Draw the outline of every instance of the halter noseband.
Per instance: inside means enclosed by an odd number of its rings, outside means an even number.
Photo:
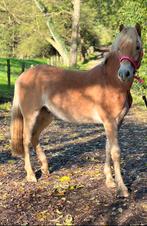
[[[122,56],[120,59],[120,63],[121,62],[124,60],[128,61],[132,64],[136,71],[140,66],[140,62],[137,61],[130,57],[126,56]]]
[[[143,58],[143,51],[141,51],[140,54],[139,58],[140,60],[138,60],[138,61],[132,58],[133,57],[125,56],[121,56],[119,60],[120,60],[120,64],[123,60],[129,61],[133,66],[136,72],[137,69],[139,69],[141,62],[142,56]]]

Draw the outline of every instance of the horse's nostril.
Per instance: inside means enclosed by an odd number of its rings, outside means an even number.
[[[129,77],[130,76],[130,72],[128,70],[126,73],[126,77]]]
[[[119,69],[118,74],[122,81],[123,79],[123,81],[127,80],[130,75],[130,71],[128,70],[120,70]]]

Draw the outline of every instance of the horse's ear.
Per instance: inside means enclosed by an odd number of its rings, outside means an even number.
[[[124,28],[124,25],[122,23],[119,28],[120,33]]]
[[[141,27],[139,23],[136,23],[135,27],[139,36],[141,37]]]

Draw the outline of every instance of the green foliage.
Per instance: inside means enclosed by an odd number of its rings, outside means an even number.
[[[40,38],[34,34],[30,36],[28,36],[25,40],[23,39],[21,40],[17,49],[16,50],[16,54],[19,58],[30,57],[38,57],[43,56],[41,57],[48,55],[47,51],[47,49],[49,53],[50,49],[48,46],[48,44],[46,40],[42,40],[40,43]],[[45,48],[46,46],[46,50]]]
[[[0,50],[2,56],[31,57],[41,56],[53,54],[52,48],[53,50],[52,44],[48,42],[50,35],[45,21],[45,17],[38,10],[35,4],[35,0],[20,1],[16,0],[11,1],[7,0],[0,0]],[[119,24],[123,23],[127,25],[133,25],[137,22],[141,22],[143,29],[143,40],[146,42],[147,27],[145,26],[146,16],[146,1],[142,0],[135,1],[131,0],[122,1],[120,0],[108,0],[101,1],[89,0],[81,1],[80,33],[80,42],[81,38],[84,42],[84,46],[87,50],[90,46],[107,45],[112,41],[112,36],[117,33]],[[44,13],[46,13],[53,22],[54,29],[58,35],[62,38],[69,51],[70,45],[72,22],[72,12],[73,8],[72,1],[66,0],[41,0],[41,1],[45,7]]]
[[[123,23],[127,25],[137,24],[136,23],[136,22],[140,23],[142,26],[142,34],[144,42],[146,42],[147,40],[147,28],[146,24],[147,6],[147,2],[143,0],[138,1],[130,0],[126,0],[121,8],[119,9],[118,14],[119,15],[121,15],[121,17],[119,17],[119,24]]]
[[[99,39],[101,45],[110,45],[112,42],[112,32],[110,28],[106,28],[106,27],[100,24],[100,25],[97,26],[97,32]]]
[[[91,6],[93,5],[91,1],[83,1],[81,7],[80,27],[80,35],[83,40],[84,40],[85,48],[88,48],[89,46],[98,45],[99,43],[98,35],[97,30],[97,23],[96,16],[97,18],[97,13],[96,9]]]

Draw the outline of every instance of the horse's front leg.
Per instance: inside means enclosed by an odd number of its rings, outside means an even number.
[[[106,145],[106,159],[104,169],[104,173],[106,177],[106,184],[108,188],[112,188],[116,187],[116,185],[113,179],[111,167],[111,157],[110,148],[109,141],[107,138]]]
[[[123,181],[122,174],[121,176],[120,161],[120,148],[118,142],[118,127],[116,122],[114,121],[109,121],[104,125],[108,142],[109,142],[109,146],[111,157],[113,161],[114,166],[115,180],[117,184],[117,186],[122,196],[126,197],[130,194],[128,194],[128,190]],[[106,177],[106,181],[107,183],[107,179]]]

